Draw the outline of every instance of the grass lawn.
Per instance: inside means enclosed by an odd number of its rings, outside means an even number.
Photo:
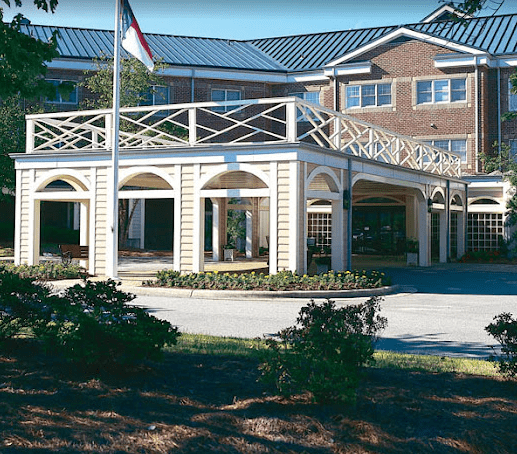
[[[264,347],[261,341],[213,338],[206,336],[183,335],[177,346],[168,350],[162,363],[146,365],[128,374],[86,373],[59,360],[43,355],[31,339],[18,339],[3,346],[0,351],[0,453],[43,453],[52,452],[85,453],[358,453],[515,453],[515,429],[517,425],[517,382],[498,377],[492,364],[486,362],[435,357],[414,356],[376,352],[377,365],[367,369],[354,406],[314,405],[306,394],[287,399],[273,395],[273,390],[257,382],[259,357]]]

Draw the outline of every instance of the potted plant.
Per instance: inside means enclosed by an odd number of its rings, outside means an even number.
[[[227,245],[223,245],[223,260],[226,261],[234,261],[235,257],[236,250],[234,246],[231,244],[225,244]]]
[[[413,238],[407,238],[406,240],[405,247],[407,264],[409,265],[413,265],[417,266],[418,265],[418,261],[419,243],[417,239]]]

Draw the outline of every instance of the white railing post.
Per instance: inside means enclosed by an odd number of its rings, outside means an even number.
[[[197,121],[196,108],[192,107],[188,109],[188,121],[189,141],[189,145],[195,145],[197,140]]]
[[[341,125],[341,120],[339,116],[336,116],[333,121],[334,125],[334,134],[333,143],[335,147],[336,150],[341,150],[341,136],[342,132]]]
[[[286,104],[286,137],[287,141],[292,143],[297,141],[297,121],[296,100],[289,100]]]
[[[27,120],[26,121],[26,153],[32,153],[34,150],[34,140],[35,142],[34,132],[35,128],[34,121],[35,120],[29,119]]]
[[[112,141],[113,143],[112,136],[113,132],[112,119],[112,113],[109,113],[105,114],[105,137],[106,149],[111,150],[112,148]]]

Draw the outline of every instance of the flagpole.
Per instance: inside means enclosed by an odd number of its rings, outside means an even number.
[[[107,237],[111,256],[108,261],[107,276],[118,280],[118,191],[119,149],[119,135],[120,115],[119,111],[120,105],[120,53],[121,6],[121,0],[116,0],[115,13],[114,48],[113,96],[112,147],[112,172],[111,176],[112,190],[112,209],[111,224],[107,233]]]

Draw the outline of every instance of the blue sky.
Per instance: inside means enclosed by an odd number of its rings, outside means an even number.
[[[260,1],[232,0],[191,0],[185,1],[157,0],[130,0],[131,6],[143,32],[234,39],[247,39],[350,29],[417,22],[443,4],[436,0],[337,0],[326,2],[311,0],[265,0]],[[36,10],[31,0],[23,0],[23,8],[4,7],[4,20],[11,20],[14,14],[21,13],[30,19],[33,24],[67,26],[89,28],[113,29],[115,0],[60,0],[55,14],[49,14]],[[517,0],[505,0],[498,14],[517,13]],[[488,0],[489,7],[497,4],[502,0]],[[485,15],[490,15],[493,11],[487,9]]]

